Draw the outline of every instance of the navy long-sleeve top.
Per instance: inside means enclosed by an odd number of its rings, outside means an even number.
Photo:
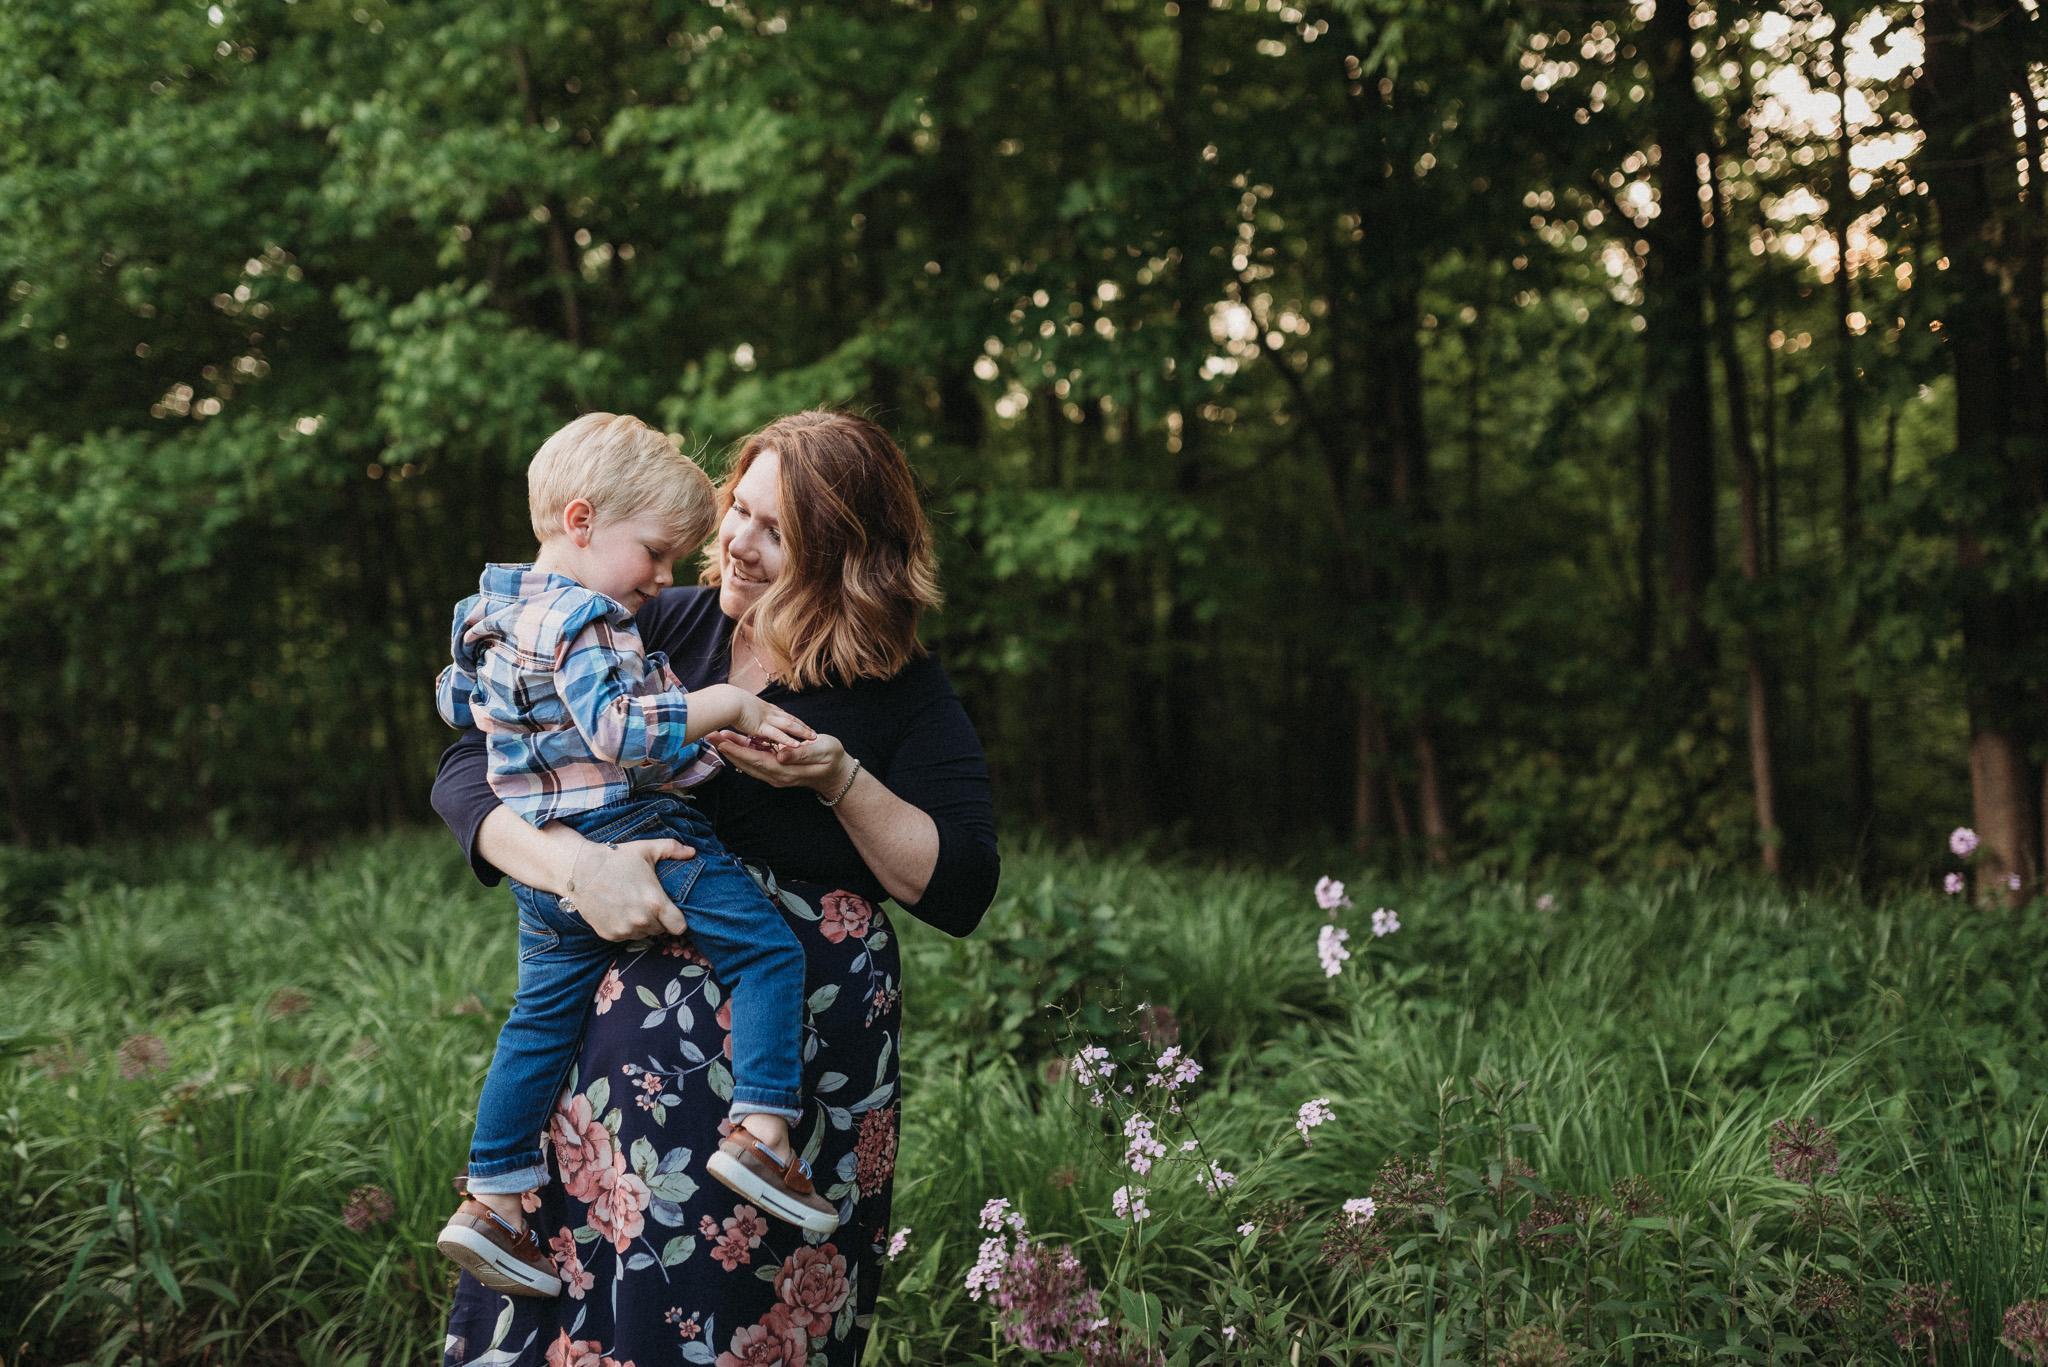
[[[977,735],[939,662],[928,655],[914,660],[894,678],[794,691],[773,682],[760,695],[822,733],[833,736],[897,797],[929,814],[937,828],[939,851],[935,867],[913,915],[950,934],[963,937],[976,927],[995,894],[1000,867],[986,764]],[[741,858],[766,864],[782,879],[828,884],[880,902],[888,897],[835,815],[805,787],[779,788],[730,770],[693,792],[728,849]],[[694,690],[727,680],[734,622],[720,611],[716,589],[680,586],[665,591],[640,609],[635,621],[648,651],[663,651],[686,688]],[[432,802],[457,838],[479,880],[494,886],[504,876],[476,850],[476,832],[499,800],[489,787],[484,737],[471,728],[442,755]]]

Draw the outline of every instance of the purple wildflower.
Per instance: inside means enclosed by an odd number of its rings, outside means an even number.
[[[1517,1229],[1517,1237],[1524,1247],[1540,1256],[1555,1255],[1576,1246],[1582,1230],[1587,1230],[1597,1215],[1589,1198],[1559,1191],[1548,1198],[1539,1198],[1528,1216]]]
[[[1830,1320],[1839,1320],[1854,1309],[1858,1299],[1854,1289],[1843,1277],[1831,1274],[1822,1274],[1814,1277],[1801,1288],[1795,1301],[1796,1308],[1803,1313],[1814,1315]]]
[[[1555,895],[1547,892],[1538,896],[1535,902],[1536,909],[1542,912],[1552,912],[1556,906],[1556,900]]]
[[[1372,932],[1376,939],[1396,932],[1402,928],[1397,913],[1390,909],[1380,908],[1375,910],[1372,917]]]
[[[395,1204],[392,1197],[380,1187],[372,1185],[354,1188],[343,1210],[343,1222],[351,1232],[362,1233],[372,1226],[390,1221],[395,1212]]]
[[[1444,1180],[1424,1162],[1397,1156],[1389,1160],[1376,1175],[1372,1189],[1372,1198],[1377,1212],[1390,1222],[1399,1223],[1428,1220],[1449,1201]]]
[[[1526,1325],[1513,1332],[1495,1358],[1495,1367],[1569,1367],[1572,1351],[1559,1333],[1548,1326]]]
[[[164,1040],[149,1034],[138,1034],[125,1039],[117,1049],[116,1056],[122,1077],[131,1080],[159,1073],[168,1068],[169,1052]]]
[[[991,1298],[1003,1321],[1003,1332],[1009,1342],[1038,1353],[1066,1353],[1079,1348],[1095,1326],[1099,1313],[1099,1299],[1070,1244],[1054,1248],[1023,1241],[1008,1260]]]
[[[2048,1363],[2048,1300],[2034,1299],[2015,1304],[2007,1310],[2004,1317],[2000,1342],[2022,1362],[2037,1364]]]
[[[889,1261],[893,1261],[904,1252],[908,1245],[911,1232],[911,1227],[906,1226],[896,1231],[889,1241],[885,1256]]]
[[[1151,1213],[1144,1199],[1149,1192],[1146,1188],[1133,1185],[1118,1188],[1112,1195],[1112,1209],[1117,1217],[1138,1220],[1149,1218]]]
[[[1316,884],[1314,893],[1318,906],[1333,914],[1338,909],[1351,907],[1353,903],[1346,894],[1345,885],[1341,882],[1323,876]]]
[[[1968,1337],[1970,1316],[1959,1304],[1952,1282],[1944,1282],[1938,1286],[1930,1283],[1908,1283],[1895,1292],[1889,1303],[1888,1323],[1895,1343],[1909,1350],[1924,1339],[1927,1364],[1936,1365],[1938,1343],[1943,1340],[1958,1341]]]
[[[1141,1114],[1133,1114],[1125,1123],[1124,1134],[1130,1141],[1125,1158],[1126,1164],[1140,1176],[1148,1175],[1155,1160],[1164,1157],[1166,1149],[1156,1138],[1154,1123]]]
[[[1979,836],[1969,827],[1958,827],[1949,836],[1949,846],[1953,854],[1960,858],[1968,858],[1980,845]]]
[[[1952,872],[1945,876],[1943,883],[1944,891],[1952,897],[1963,893],[1965,886],[1963,877],[1960,873]]]
[[[1182,1027],[1171,1006],[1144,1004],[1139,1009],[1138,1031],[1142,1040],[1150,1047],[1162,1047],[1178,1044]]]
[[[1832,1133],[1810,1117],[1793,1121],[1778,1121],[1772,1125],[1768,1151],[1775,1175],[1780,1179],[1812,1186],[1822,1177],[1835,1174],[1839,1167],[1839,1150]]]
[[[1343,963],[1352,957],[1352,953],[1343,947],[1349,936],[1349,932],[1333,925],[1326,925],[1319,928],[1316,947],[1316,952],[1326,977],[1334,978],[1341,973]]]
[[[1313,1140],[1310,1131],[1334,1118],[1329,1097],[1309,1100],[1299,1108],[1295,1124],[1306,1145],[1312,1146]]]

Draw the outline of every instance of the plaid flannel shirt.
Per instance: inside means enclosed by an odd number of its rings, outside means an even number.
[[[482,573],[478,593],[456,605],[452,634],[453,663],[437,678],[437,705],[443,719],[456,728],[474,725],[486,735],[490,787],[504,803],[537,828],[556,818],[605,808],[649,791],[685,789],[704,782],[724,764],[713,747],[686,740],[687,694],[661,654],[646,655],[632,617],[620,604],[565,577],[536,571],[532,565],[489,564]]]

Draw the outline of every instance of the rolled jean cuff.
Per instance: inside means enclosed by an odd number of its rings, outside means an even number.
[[[531,1160],[522,1160],[522,1164],[496,1173],[479,1173],[477,1164],[471,1164],[466,1184],[469,1193],[494,1195],[517,1194],[537,1190],[546,1185],[548,1177],[544,1164],[536,1157]],[[501,1163],[480,1166],[507,1167]]]
[[[767,1114],[780,1117],[794,1124],[802,1120],[804,1115],[800,1097],[763,1090],[736,1089],[728,1116],[729,1120],[736,1124],[749,1114]]]

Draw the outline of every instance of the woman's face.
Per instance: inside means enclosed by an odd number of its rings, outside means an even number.
[[[767,449],[756,456],[734,488],[731,505],[719,527],[717,549],[720,576],[720,607],[726,616],[738,619],[760,599],[785,566],[781,529],[779,454]]]

